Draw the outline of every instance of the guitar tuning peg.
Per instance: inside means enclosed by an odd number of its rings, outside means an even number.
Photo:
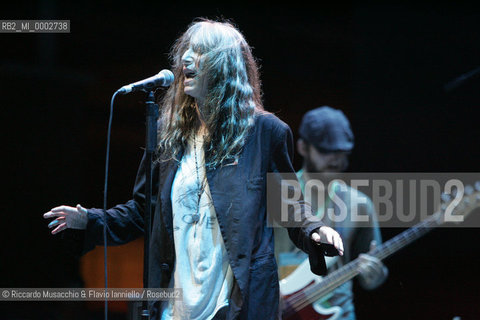
[[[475,184],[475,189],[476,191],[480,191],[480,181],[476,181]]]
[[[466,195],[469,195],[473,194],[474,190],[474,189],[471,185],[467,185],[466,187],[465,185],[464,191]]]

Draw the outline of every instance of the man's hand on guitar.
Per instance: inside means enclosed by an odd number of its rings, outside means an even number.
[[[381,260],[367,253],[368,254],[359,254],[359,264],[358,269],[360,273],[359,276],[359,281],[362,287],[367,290],[371,290],[378,287],[385,281],[388,276],[388,269],[381,261]],[[376,243],[373,239],[370,245],[370,252],[374,250],[376,246]]]
[[[340,256],[343,256],[344,251],[343,242],[339,234],[335,230],[331,228],[326,226],[322,226],[316,231],[311,234],[311,239],[317,243],[319,244],[322,243],[332,244],[337,250]]]

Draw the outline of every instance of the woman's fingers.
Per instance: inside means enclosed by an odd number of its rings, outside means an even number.
[[[57,227],[52,233],[55,234],[67,228],[80,229],[86,229],[88,222],[88,211],[79,204],[75,207],[67,206],[64,205],[56,207],[52,209],[48,212],[43,215],[44,218],[55,218],[47,227],[51,228]]]
[[[51,210],[42,216],[46,219],[52,218],[56,218],[48,224],[48,228],[52,229],[53,228],[54,228],[51,233],[56,234],[64,230],[68,227],[67,224],[67,216],[71,214],[75,210],[77,210],[73,207],[65,206],[62,205],[51,209]]]
[[[72,212],[72,209],[75,210],[75,208],[67,206],[59,206],[52,209],[48,212],[43,215],[44,218],[46,219],[51,218],[64,216]]]
[[[340,236],[336,231],[329,227],[324,226],[320,228],[319,227],[318,232],[313,232],[311,236],[311,239],[315,241],[315,242],[319,244],[322,242],[329,244],[332,244],[338,251],[341,256],[343,255],[344,251],[343,242]]]
[[[56,208],[51,209],[51,212],[56,213],[62,213],[68,214],[74,212],[75,212],[76,208],[69,206],[61,205],[63,206],[54,207]]]
[[[48,224],[48,228],[52,228],[59,225],[61,223],[65,222],[65,216],[60,216],[58,217],[54,220]]]
[[[339,234],[338,233],[334,236],[334,240],[333,244],[337,250],[338,250],[340,255],[343,256],[344,251],[343,242]]]
[[[50,233],[55,234],[64,230],[68,227],[67,226],[66,222],[61,223],[56,229],[55,229]]]
[[[64,212],[54,212],[50,211],[46,213],[43,216],[45,219],[58,217],[62,217],[66,215]]]
[[[313,232],[311,236],[312,240],[313,240],[318,243],[322,242],[321,241],[321,238],[319,234],[317,232]]]

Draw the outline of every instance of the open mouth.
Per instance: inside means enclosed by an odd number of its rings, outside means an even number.
[[[185,78],[190,79],[195,77],[196,76],[196,72],[192,70],[188,70],[188,69],[184,71],[184,74]]]

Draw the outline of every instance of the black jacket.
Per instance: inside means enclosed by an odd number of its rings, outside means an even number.
[[[290,127],[273,115],[268,113],[256,116],[255,125],[250,132],[242,152],[237,162],[224,165],[219,168],[207,171],[207,178],[217,217],[235,279],[227,319],[274,319],[278,317],[279,301],[279,288],[276,262],[274,256],[273,228],[267,226],[266,194],[267,180],[267,172],[280,172],[294,173],[291,160],[293,153],[293,139]],[[168,288],[175,259],[172,224],[171,188],[178,164],[174,161],[154,163],[153,185],[155,204],[150,245],[149,288]],[[107,221],[108,228],[107,239],[108,245],[122,244],[143,235],[143,221],[145,170],[143,159],[138,171],[132,200],[108,210]],[[289,235],[294,243],[309,254],[313,273],[325,275],[326,269],[324,259],[325,247],[315,245],[309,237],[312,231],[321,226],[321,222],[303,219],[299,228],[289,228]],[[84,252],[93,249],[95,245],[103,245],[103,209],[88,209],[89,218],[84,243]],[[160,302],[152,302],[150,306],[152,319],[159,319]],[[301,214],[310,209],[300,201]]]

